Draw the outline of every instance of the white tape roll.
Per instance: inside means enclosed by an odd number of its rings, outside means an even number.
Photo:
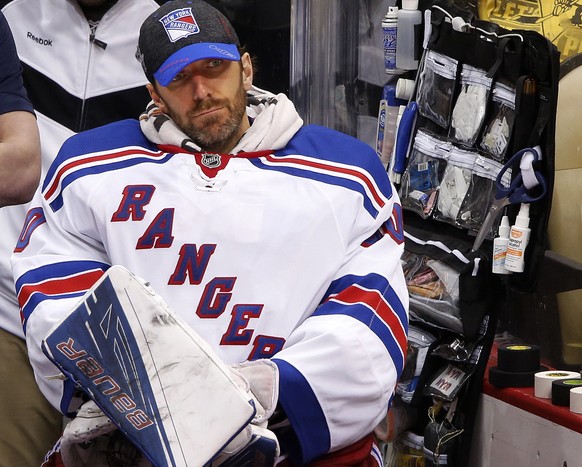
[[[534,377],[534,393],[535,397],[547,399],[551,399],[552,395],[552,382],[557,379],[580,378],[581,374],[578,372],[558,370],[551,370],[547,371],[537,372]]]
[[[582,387],[577,387],[570,390],[570,411],[575,413],[582,414]]]

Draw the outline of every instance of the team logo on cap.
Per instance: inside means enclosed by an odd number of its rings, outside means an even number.
[[[175,42],[183,38],[200,32],[200,29],[193,15],[190,7],[170,11],[171,12],[159,19],[169,37],[170,41]]]

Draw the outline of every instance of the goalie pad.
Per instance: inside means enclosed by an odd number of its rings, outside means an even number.
[[[276,436],[273,432],[266,428],[251,424],[246,427],[218,456],[210,467],[240,467],[244,466],[255,467],[273,467],[278,459],[280,452],[279,444]]]
[[[218,358],[208,344],[177,316],[169,308],[156,293],[123,267],[113,265],[85,295],[81,301],[50,333],[42,343],[43,351],[60,369],[88,394],[129,440],[156,466],[184,466],[197,467],[208,464],[248,425],[256,412],[249,395],[232,380],[229,368]]]

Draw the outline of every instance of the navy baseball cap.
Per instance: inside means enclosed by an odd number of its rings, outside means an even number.
[[[239,39],[233,27],[225,16],[209,4],[202,0],[173,0],[165,3],[148,17],[141,26],[136,55],[148,80],[153,83],[155,78],[162,86],[167,86],[180,71],[192,62],[204,59],[219,59],[235,61],[240,60]]]

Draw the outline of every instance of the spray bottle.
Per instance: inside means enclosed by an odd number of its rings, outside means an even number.
[[[499,236],[493,240],[492,270],[493,273],[498,274],[510,274],[512,273],[505,268],[505,262],[509,238],[510,228],[508,216],[504,215],[499,226]]]
[[[397,33],[397,28],[398,8],[390,6],[382,21],[382,26],[384,42],[384,49],[385,71],[389,74],[395,74],[403,72],[396,68]]]
[[[509,237],[505,262],[505,267],[508,271],[517,272],[523,272],[525,267],[524,260],[525,249],[526,249],[529,239],[531,231],[529,227],[529,211],[530,205],[526,203],[522,203],[514,225],[511,227]]]

